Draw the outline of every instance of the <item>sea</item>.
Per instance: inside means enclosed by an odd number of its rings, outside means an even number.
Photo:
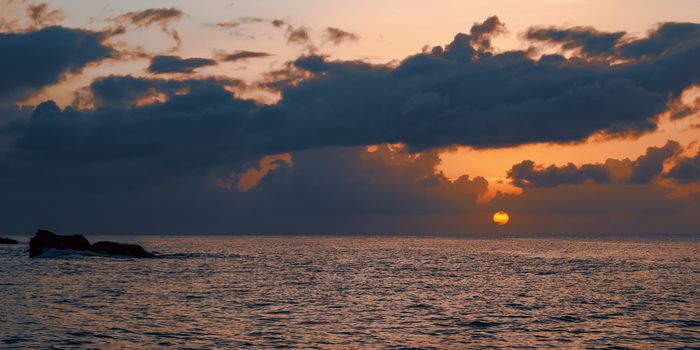
[[[442,349],[519,348],[614,349],[700,348],[700,239],[487,238],[387,237],[135,236],[88,237],[91,241],[110,240],[140,244],[161,256],[156,259],[137,259],[52,251],[38,258],[28,258],[26,236],[18,246],[0,245],[0,349],[227,349],[288,348],[321,349]]]

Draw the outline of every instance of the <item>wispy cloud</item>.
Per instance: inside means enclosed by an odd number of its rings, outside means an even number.
[[[325,31],[325,36],[328,41],[332,42],[336,46],[348,41],[353,42],[359,40],[359,36],[356,34],[342,30],[338,28],[328,27]]]

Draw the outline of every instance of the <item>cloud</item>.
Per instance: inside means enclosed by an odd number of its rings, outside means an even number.
[[[253,58],[263,58],[273,56],[272,54],[264,52],[258,52],[241,50],[230,54],[224,53],[218,54],[217,57],[218,61],[235,62],[245,60]]]
[[[329,27],[324,32],[327,40],[331,42],[336,46],[341,44],[347,41],[355,41],[359,40],[359,35],[336,28]]]
[[[436,151],[413,155],[402,149],[381,145],[372,152],[363,147],[324,148],[294,152],[290,162],[280,161],[261,178],[256,186],[239,192],[235,181],[226,190],[221,183],[236,180],[227,164],[207,173],[191,172],[175,177],[143,167],[144,163],[118,162],[114,166],[76,163],[65,163],[50,173],[39,173],[30,181],[14,178],[0,182],[0,207],[7,219],[0,224],[7,233],[31,231],[37,225],[47,225],[67,231],[96,232],[112,234],[136,233],[283,234],[483,234],[494,230],[489,220],[495,210],[507,210],[511,215],[510,230],[519,234],[647,234],[694,233],[700,223],[697,205],[691,200],[668,197],[668,191],[656,184],[638,185],[620,183],[592,184],[546,188],[526,188],[522,195],[500,195],[490,203],[475,203],[489,185],[483,178],[462,177],[452,182],[435,170],[440,161]],[[132,180],[137,176],[153,176],[150,187],[114,186],[119,181]],[[82,179],[79,183],[65,185],[69,177]],[[4,176],[15,168],[0,168]],[[246,167],[236,171],[243,174]]]
[[[4,53],[0,57],[0,99],[7,98],[18,100],[25,98],[30,93],[45,86],[57,83],[67,74],[77,74],[86,66],[114,56],[115,51],[104,43],[105,35],[100,32],[60,27],[47,27],[40,30],[14,33],[0,33],[0,51]]]
[[[611,178],[610,174],[605,166],[601,164],[587,164],[577,167],[572,162],[562,167],[557,167],[553,165],[546,168],[540,167],[536,167],[534,162],[530,160],[526,160],[514,166],[508,171],[508,177],[512,179],[515,186],[522,187],[553,187],[564,184],[581,184],[587,181],[592,181],[598,183],[605,183],[610,182]]]
[[[668,160],[675,156],[682,150],[679,144],[674,141],[668,141],[664,147],[649,147],[647,150],[645,155],[639,157],[633,162],[632,169],[628,182],[634,184],[643,184],[651,181],[662,173],[664,164]]]
[[[484,178],[463,176],[453,182],[434,169],[440,160],[436,152],[409,154],[405,150],[381,145],[371,153],[364,147],[314,149],[293,153],[291,162],[280,161],[261,178],[256,186],[240,192],[234,183],[228,191],[220,185],[229,180],[230,168],[224,167],[212,172],[187,174],[177,177],[164,177],[158,172],[141,172],[139,163],[121,162],[119,166],[109,167],[73,163],[56,169],[52,174],[39,175],[31,185],[24,184],[21,178],[13,178],[0,183],[4,196],[0,197],[0,209],[8,216],[0,224],[5,231],[21,232],[37,225],[48,225],[67,231],[84,231],[120,234],[127,233],[191,233],[346,234],[371,233],[435,234],[456,231],[441,221],[448,215],[461,218],[461,228],[476,225],[465,213],[476,209],[476,200],[489,186]],[[138,175],[154,175],[150,187],[121,186],[114,190],[110,186]],[[65,184],[66,177],[81,177],[83,183]],[[39,192],[44,200],[31,204]],[[0,174],[6,175],[10,169],[2,168]],[[85,218],[77,221],[77,213]]]
[[[153,8],[144,10],[128,12],[112,19],[118,22],[129,22],[138,27],[148,27],[152,25],[158,25],[163,26],[168,24],[172,21],[180,19],[183,15],[181,10],[174,8]]]
[[[481,23],[474,23],[470,30],[470,41],[472,45],[486,49],[491,47],[490,39],[495,36],[506,32],[505,26],[497,16],[491,16]]]
[[[240,27],[241,23],[239,22],[234,22],[222,22],[216,23],[213,25],[221,29],[232,29]]]
[[[655,29],[648,32],[646,37],[640,38],[632,38],[625,31],[615,32],[602,32],[590,27],[576,27],[566,28],[548,27],[544,28],[538,27],[530,28],[524,35],[526,39],[545,42],[552,44],[560,44],[564,50],[579,50],[585,56],[598,56],[610,59],[653,59],[676,54],[680,52],[697,50],[700,40],[700,25],[693,23],[684,23],[668,22],[660,25]]]
[[[212,25],[220,29],[227,29],[225,30],[239,28],[243,24],[256,23],[260,23],[264,21],[264,19],[257,17],[243,17],[234,21],[222,22],[215,23],[209,25]]]
[[[135,205],[122,224],[132,232],[137,228],[207,227],[213,229],[262,227],[269,233],[289,225],[300,232],[311,217],[328,217],[315,228],[344,232],[369,227],[416,232],[423,228],[476,230],[481,227],[465,218],[486,213],[474,203],[487,185],[485,179],[462,178],[454,182],[435,172],[437,148],[460,145],[482,148],[512,146],[536,142],[571,142],[602,134],[611,137],[636,136],[656,129],[657,116],[700,78],[700,48],[694,35],[659,48],[662,52],[627,58],[625,62],[591,61],[577,54],[533,57],[529,51],[496,52],[489,41],[506,28],[495,16],[456,36],[451,43],[408,57],[397,64],[372,64],[360,61],[334,61],[325,56],[305,55],[291,62],[267,84],[279,88],[280,100],[266,106],[230,93],[246,85],[237,80],[214,77],[198,79],[163,79],[116,76],[98,78],[86,89],[94,109],[62,108],[47,101],[5,130],[12,140],[0,144],[0,185],[4,193],[0,206],[19,228],[32,211],[69,226],[76,212],[96,218],[86,225],[103,228],[117,209]],[[663,173],[663,162],[676,156],[677,144],[652,149],[637,160],[611,160],[601,165],[541,168],[525,162],[516,177],[528,181],[522,197],[498,197],[493,204],[533,214],[556,206],[557,194],[570,201],[580,196],[582,203],[568,203],[558,210],[584,224],[572,211],[596,205],[592,193],[629,208],[614,209],[615,217],[601,212],[590,218],[627,219],[625,210],[638,216],[655,209],[660,211],[651,217],[676,218],[670,209],[683,213],[694,210],[686,201],[664,199],[667,194],[654,180]],[[102,46],[101,34],[53,27],[30,33],[12,34],[23,42],[37,33],[55,31],[97,44],[70,46],[70,59],[47,81],[110,55],[109,48]],[[261,157],[292,153],[292,166],[281,161],[247,192],[225,191],[217,184],[258,165]],[[43,40],[31,54],[9,55],[0,67],[21,67],[23,79],[42,70],[41,56],[58,54],[45,48],[53,41]],[[373,153],[361,151],[366,144],[406,144],[401,154],[383,148]],[[21,82],[12,84],[30,89],[46,84]],[[628,45],[651,38],[626,39],[615,48]],[[2,34],[0,45],[6,45],[8,35]],[[187,222],[186,217],[198,217],[197,223]],[[533,210],[521,198],[532,199]],[[620,199],[601,194],[630,196]],[[635,203],[655,199],[659,203]],[[86,54],[88,59],[72,62]],[[98,202],[98,207],[81,204]]]
[[[176,8],[153,8],[140,11],[133,11],[125,13],[119,16],[108,19],[120,25],[131,24],[138,28],[146,28],[155,25],[159,26],[161,30],[172,38],[176,44],[172,50],[179,48],[181,44],[181,39],[177,31],[169,28],[170,23],[183,17],[184,13]]]
[[[240,80],[222,77],[214,77],[194,79],[169,79],[139,78],[128,75],[124,76],[111,76],[99,78],[92,82],[87,91],[92,101],[88,101],[97,108],[107,107],[128,109],[142,101],[147,100],[151,97],[164,97],[161,103],[179,95],[199,89],[245,88],[245,83]]]
[[[371,153],[364,148],[328,148],[294,153],[292,166],[282,167],[263,178],[258,186],[247,191],[252,195],[271,199],[279,203],[285,203],[284,209],[277,214],[287,216],[356,218],[367,215],[400,214],[432,214],[448,212],[460,212],[476,206],[476,200],[487,191],[488,182],[481,177],[471,178],[465,175],[452,182],[435,168],[441,162],[437,152],[428,152],[416,155],[407,153],[405,149],[394,149],[382,144]]]
[[[265,21],[263,18],[259,17],[243,17],[238,20],[241,23],[261,23]]]
[[[284,20],[280,19],[273,19],[270,23],[273,27],[278,28],[286,28],[285,36],[287,43],[294,44],[307,44],[310,40],[310,34],[311,30],[305,26],[296,27]],[[328,28],[329,31],[333,28]]]
[[[279,28],[280,28],[288,24],[286,21],[279,19],[274,19],[276,20],[272,20],[271,23],[274,27]]]
[[[491,38],[505,32],[505,26],[496,15],[488,18],[482,23],[474,23],[471,28],[469,34],[459,33],[453,38],[453,41],[444,47],[438,46],[434,47],[430,53],[424,51],[423,55],[431,55],[435,57],[440,57],[462,64],[478,59],[483,55],[490,56],[491,46]]]
[[[665,163],[680,153],[682,149],[677,141],[668,141],[663,147],[648,147],[646,153],[633,161],[628,159],[622,160],[608,159],[604,164],[584,164],[578,167],[572,163],[559,167],[552,165],[548,167],[539,166],[529,159],[513,166],[508,172],[508,178],[512,179],[513,185],[523,188],[539,188],[554,187],[567,184],[572,185],[577,185],[587,182],[601,184],[612,183],[647,184],[662,174]]]
[[[288,43],[302,44],[307,43],[310,39],[309,29],[305,27],[299,27],[295,28],[290,25],[287,30],[286,36]]]
[[[614,32],[612,33],[602,32],[590,27],[579,27],[565,28],[549,27],[543,28],[541,27],[529,28],[525,34],[525,38],[535,41],[540,41],[552,44],[560,44],[564,50],[578,50],[586,56],[610,55],[614,51],[616,46],[620,40],[625,34],[625,32]]]
[[[183,73],[188,74],[193,73],[195,69],[218,64],[215,60],[203,58],[182,58],[178,56],[164,55],[160,55],[152,58],[148,70],[149,72],[157,74],[170,73]]]
[[[696,50],[700,42],[700,25],[695,23],[679,23],[671,22],[661,24],[659,27],[649,32],[647,37],[628,41],[620,44],[617,48],[617,56],[625,58],[641,58],[652,59],[664,56],[670,56],[680,52]]]
[[[249,161],[261,156],[315,148],[390,143],[404,143],[413,151],[460,145],[475,147],[503,147],[538,142],[567,142],[584,140],[594,134],[628,137],[655,130],[657,116],[685,89],[699,80],[700,70],[692,58],[700,58],[700,46],[688,45],[672,54],[616,65],[603,65],[565,57],[532,59],[523,51],[492,53],[483,41],[503,29],[497,18],[490,18],[487,25],[475,25],[469,34],[459,34],[448,46],[409,57],[396,66],[371,64],[359,61],[330,61],[325,57],[313,55],[301,57],[290,64],[289,70],[309,77],[292,85],[279,84],[281,99],[273,105],[261,105],[234,97],[219,80],[212,80],[202,87],[182,90],[181,94],[168,94],[163,102],[132,109],[109,111],[51,111],[47,117],[39,108],[20,138],[20,154],[29,155],[49,151],[33,144],[53,141],[52,153],[79,160],[83,150],[102,150],[110,157],[124,153],[134,155],[139,152],[120,148],[122,135],[109,132],[114,126],[133,128],[133,145],[144,145],[160,140],[180,140],[174,151],[186,145],[191,153],[214,159],[221,157]],[[36,133],[52,126],[75,136],[64,140],[51,132]],[[148,150],[169,153],[168,143]],[[133,79],[112,80],[114,86],[138,81]],[[102,146],[96,149],[91,143],[95,137]],[[158,86],[181,85],[177,80]],[[473,39],[480,44],[471,47]]]
[[[668,172],[664,177],[675,181],[682,184],[687,184],[700,182],[700,151],[693,157],[685,157],[680,159]]]
[[[31,23],[31,28],[35,29],[45,27],[50,25],[54,25],[62,21],[65,17],[61,10],[48,10],[48,4],[44,3],[40,3],[38,4],[32,4],[28,5],[27,10],[27,15]]]

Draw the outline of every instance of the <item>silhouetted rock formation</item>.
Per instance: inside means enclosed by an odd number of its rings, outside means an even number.
[[[12,239],[4,238],[0,237],[0,244],[18,244],[18,241]]]
[[[29,256],[34,257],[41,255],[47,249],[84,251],[88,251],[108,255],[121,255],[138,258],[151,258],[155,256],[138,245],[117,243],[113,242],[98,242],[93,245],[82,235],[58,235],[46,230],[38,230],[34,237],[29,242],[30,249]]]
[[[132,257],[141,258],[151,258],[155,257],[155,255],[147,251],[139,245],[131,244],[125,244],[107,241],[101,241],[92,245],[94,251],[101,254],[112,255],[124,255]]]
[[[89,251],[93,249],[89,241],[83,235],[57,235],[52,232],[45,230],[38,230],[34,237],[29,242],[30,249],[29,250],[29,257],[35,257],[40,255],[47,249],[51,249],[64,250],[69,249],[79,251]]]

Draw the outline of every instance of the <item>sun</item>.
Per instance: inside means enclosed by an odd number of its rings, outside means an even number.
[[[500,226],[502,226],[508,223],[509,221],[509,214],[503,211],[497,211],[493,216],[493,222]]]

